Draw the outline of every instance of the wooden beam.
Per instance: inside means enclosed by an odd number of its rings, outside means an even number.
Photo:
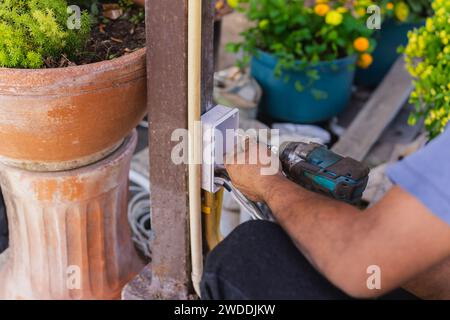
[[[151,244],[152,262],[123,291],[123,299],[186,299],[192,294],[189,231],[189,209],[187,165],[174,165],[171,159],[172,149],[177,142],[171,142],[172,132],[176,129],[188,127],[188,42],[188,0],[146,0],[146,6],[148,97],[149,137],[149,145],[152,227],[155,237]],[[201,106],[203,113],[213,107],[214,66],[213,25],[214,1],[202,0],[203,7],[202,22],[202,61]]]
[[[215,65],[214,61],[215,57],[214,52],[214,10],[215,1],[207,0],[202,0],[202,9],[203,13],[202,18],[202,82],[201,86],[202,94],[202,113],[204,113],[211,109],[214,105],[213,104],[214,77]]]
[[[412,79],[405,68],[404,57],[400,56],[388,74],[347,130],[333,148],[333,151],[339,154],[351,157],[357,160],[362,161],[386,128],[392,121],[408,99],[413,89]]]
[[[149,145],[152,227],[154,238],[151,244],[152,256],[152,264],[125,289],[124,299],[148,299],[161,298],[184,299],[188,297],[190,278],[190,256],[189,245],[187,165],[174,165],[171,159],[171,154],[174,144],[171,140],[172,132],[177,129],[187,129],[188,110],[187,105],[187,12],[188,0],[146,0],[146,7],[148,97]]]

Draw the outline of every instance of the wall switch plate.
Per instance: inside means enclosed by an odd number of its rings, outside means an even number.
[[[201,118],[202,125],[203,145],[202,172],[202,189],[214,193],[220,189],[215,186],[214,180],[215,176],[215,167],[218,165],[223,165],[227,153],[232,152],[237,141],[236,131],[239,127],[239,114],[238,109],[226,107],[221,105],[217,105],[206,113]]]

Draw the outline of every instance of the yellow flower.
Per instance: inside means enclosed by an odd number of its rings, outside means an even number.
[[[228,4],[231,8],[236,8],[239,4],[239,0],[227,0]]]
[[[335,10],[338,10],[336,11],[340,13],[344,13],[348,12],[348,9],[346,7],[340,7]]]
[[[387,3],[386,8],[389,10],[393,10],[394,8],[394,4],[392,2],[388,2],[390,3]]]
[[[436,12],[436,16],[442,16],[446,15],[447,12],[445,8],[441,8]]]
[[[361,8],[356,9],[356,12],[357,16],[361,17],[365,16],[366,12],[365,8],[359,7]]]
[[[215,6],[216,10],[220,10],[224,8],[224,4],[225,5],[223,0],[220,0],[216,2]]]
[[[433,20],[430,18],[429,17],[426,21],[426,30],[429,32],[433,32],[434,30]]]
[[[373,58],[370,54],[366,53],[365,53],[360,56],[358,61],[357,64],[360,68],[367,69],[373,62]]]
[[[395,7],[395,15],[398,20],[402,22],[406,21],[408,19],[410,11],[409,6],[404,2],[399,2]]]
[[[370,47],[370,43],[368,39],[364,37],[359,37],[354,41],[353,45],[356,50],[360,52],[364,52],[368,50]]]
[[[326,23],[330,25],[337,26],[341,24],[343,20],[343,15],[340,13],[336,11],[330,11],[326,16],[326,20],[325,18]]]
[[[262,30],[266,30],[268,27],[270,23],[269,20],[265,19],[263,21],[262,19],[259,23],[259,28]]]
[[[330,10],[330,9],[329,5],[325,4],[317,4],[314,9],[315,13],[320,16],[325,16]]]

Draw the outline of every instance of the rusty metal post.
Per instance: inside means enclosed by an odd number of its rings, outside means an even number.
[[[187,58],[187,12],[188,0],[146,0],[148,98],[151,202],[152,218],[152,227],[155,237],[151,244],[152,254],[152,262],[123,291],[123,299],[186,299],[193,292],[190,277],[190,259],[187,166],[172,164],[171,153],[176,142],[171,142],[172,131],[179,128],[187,128]],[[212,106],[213,74],[214,70],[213,51],[213,0],[203,0],[203,25],[202,112],[208,111]]]
[[[216,0],[202,0],[202,8],[203,12],[202,21],[202,87],[201,85],[202,93],[202,114],[209,110],[214,106],[213,103],[214,77],[215,65],[214,61],[215,57],[214,52],[214,13]]]

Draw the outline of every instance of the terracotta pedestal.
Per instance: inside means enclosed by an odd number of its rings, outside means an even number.
[[[7,208],[10,234],[10,248],[0,256],[0,299],[112,299],[119,298],[122,287],[142,268],[142,264],[133,246],[127,219],[128,173],[132,154],[136,146],[137,137],[135,131],[118,150],[104,160],[83,168],[60,172],[32,172],[0,164],[0,182]]]

